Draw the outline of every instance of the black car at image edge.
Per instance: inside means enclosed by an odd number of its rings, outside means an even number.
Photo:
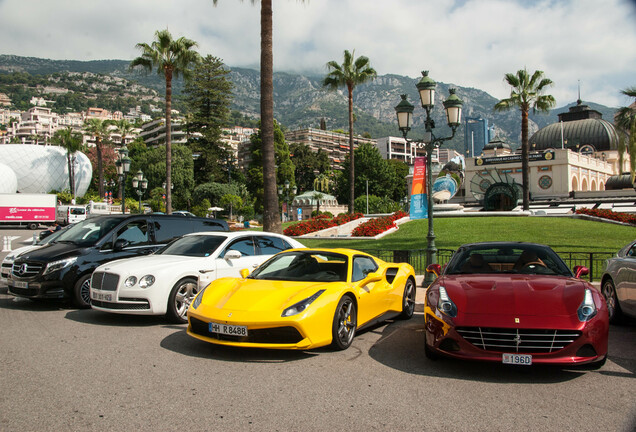
[[[41,248],[26,253],[16,258],[7,280],[9,294],[17,296],[38,299],[49,299],[70,298],[78,308],[90,307],[89,287],[91,274],[96,267],[112,260],[150,254],[177,238],[189,233],[207,231],[230,231],[227,222],[218,219],[152,214],[150,215],[115,215],[97,216],[75,224],[67,229],[54,241]]]

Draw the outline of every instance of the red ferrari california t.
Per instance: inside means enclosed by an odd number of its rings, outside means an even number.
[[[485,242],[462,245],[443,269],[437,264],[431,264],[426,270],[439,276],[427,289],[425,302],[426,356],[434,359],[441,355],[463,359],[486,361],[520,365],[543,364],[575,365],[589,364],[600,367],[606,362],[609,324],[606,304],[602,295],[590,284],[579,277],[588,274],[588,269],[581,266],[574,267],[574,274],[557,254],[548,246],[530,243],[510,242]]]

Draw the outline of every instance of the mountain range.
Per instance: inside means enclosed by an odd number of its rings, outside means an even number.
[[[287,129],[310,127],[318,128],[323,118],[329,130],[348,130],[347,100],[345,91],[329,92],[320,84],[323,77],[283,72],[275,72],[274,79],[275,118]],[[424,110],[419,107],[419,97],[415,86],[419,78],[388,74],[379,76],[373,81],[357,86],[354,91],[354,107],[356,118],[354,129],[356,134],[368,134],[374,138],[390,135],[399,136],[394,108],[400,100],[400,94],[407,94],[410,102],[415,105],[413,129],[408,137],[415,139],[422,136],[425,117]],[[43,76],[55,74],[74,73],[104,75],[133,82],[153,91],[155,102],[161,103],[165,88],[163,77],[155,73],[146,75],[128,69],[130,62],[125,60],[107,60],[89,61],[55,60],[9,55],[0,55],[0,73],[24,72],[33,75]],[[438,82],[436,94],[436,106],[432,113],[436,126],[435,132],[439,137],[451,134],[446,124],[442,102],[449,95],[448,88],[457,88],[457,94],[463,101],[463,116],[486,118],[498,138],[504,139],[514,148],[519,147],[521,115],[518,109],[496,114],[492,108],[499,100],[480,89]],[[260,75],[258,70],[226,66],[230,71],[229,78],[234,84],[232,109],[254,118],[258,118],[260,98]],[[547,125],[557,121],[559,113],[566,112],[574,103],[554,109],[547,114],[530,114],[530,134]],[[603,118],[611,121],[616,109],[586,101],[587,105],[603,114]],[[463,128],[459,128],[457,135],[447,146],[462,152],[464,145]],[[176,99],[184,87],[181,79],[174,82],[174,91]]]

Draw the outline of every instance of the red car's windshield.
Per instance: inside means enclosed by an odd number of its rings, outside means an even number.
[[[495,245],[475,245],[471,247],[461,247],[452,258],[446,270],[445,274],[469,274],[510,273],[572,276],[571,272],[557,254],[546,246],[510,244],[499,244]]]

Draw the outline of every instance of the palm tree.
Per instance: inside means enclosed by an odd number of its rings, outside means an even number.
[[[375,70],[371,67],[369,59],[365,56],[361,56],[354,60],[355,49],[351,54],[348,50],[344,50],[344,62],[340,65],[335,61],[331,61],[327,63],[328,73],[323,81],[323,86],[327,86],[329,90],[336,90],[341,87],[346,86],[348,95],[349,129],[350,170],[349,177],[349,200],[348,209],[349,213],[353,213],[354,209],[354,181],[355,177],[354,166],[353,104],[353,90],[356,85],[364,83],[375,78],[377,74]]]
[[[172,160],[171,151],[171,117],[172,79],[180,75],[187,76],[191,66],[200,61],[200,55],[193,49],[198,43],[184,37],[174,40],[168,29],[155,31],[156,40],[149,44],[139,43],[135,46],[142,51],[142,55],[131,62],[130,69],[141,65],[148,73],[155,67],[158,74],[163,74],[165,78],[166,88],[165,98],[166,104],[165,118],[166,134],[166,185],[172,185],[171,164]],[[166,214],[172,214],[171,187],[166,187]]]
[[[109,134],[108,128],[109,124],[107,121],[95,118],[90,118],[85,125],[84,131],[95,138],[95,143],[97,162],[98,179],[97,180],[99,196],[100,198],[104,196],[104,179],[103,156],[103,150],[105,142],[108,140]]]
[[[67,159],[69,178],[69,185],[72,196],[75,197],[74,158],[73,154],[81,149],[83,139],[81,134],[75,131],[70,127],[63,129],[58,129],[52,138],[53,144],[61,146],[67,150]]]
[[[636,157],[636,100],[629,106],[620,108],[615,115],[614,119],[620,135],[618,150],[619,162],[619,175],[623,169],[625,150],[630,156],[630,169],[631,179],[633,183],[635,177]],[[629,97],[636,98],[636,86],[622,90],[621,93]]]
[[[280,217],[278,213],[279,204],[277,192],[274,138],[273,67],[273,19],[272,0],[261,0],[261,57],[260,68],[261,90],[261,125],[263,184],[263,231],[283,233]],[[213,0],[213,5],[217,4],[219,0]],[[254,4],[255,0],[250,0]]]
[[[530,108],[534,111],[548,112],[550,108],[554,107],[556,102],[553,96],[541,94],[545,89],[553,84],[552,80],[544,77],[544,71],[536,71],[530,76],[525,68],[514,74],[508,72],[505,76],[505,80],[512,88],[510,98],[504,99],[497,103],[494,107],[494,111],[505,111],[517,107],[521,110],[522,172],[523,206],[523,210],[529,210],[529,190],[528,129],[528,116]]]

